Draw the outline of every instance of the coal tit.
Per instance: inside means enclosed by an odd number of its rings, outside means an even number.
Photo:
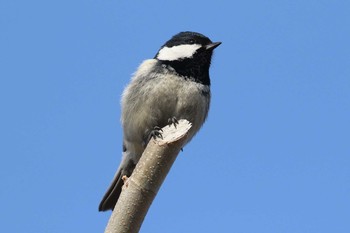
[[[122,95],[121,106],[122,104],[122,114],[121,119],[123,130],[123,157],[120,165],[109,188],[103,198],[99,206],[99,211],[104,211],[113,209],[119,197],[123,183],[123,176],[129,177],[132,173],[144,150],[150,138],[161,134],[159,129],[170,123],[176,124],[177,119],[186,119],[192,123],[192,127],[189,132],[187,143],[196,134],[206,119],[208,113],[210,101],[210,84],[209,69],[213,52],[213,50],[222,43],[218,42],[213,43],[209,38],[199,33],[186,31],[178,33],[165,43],[159,50],[155,57],[144,61],[139,67],[133,76],[130,83],[125,89]]]

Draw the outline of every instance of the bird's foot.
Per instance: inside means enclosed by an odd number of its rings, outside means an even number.
[[[150,131],[152,132],[150,132],[148,137],[148,141],[150,141],[151,138],[155,139],[158,138],[164,139],[163,138],[162,134],[163,130],[160,127],[156,126]]]
[[[174,125],[175,129],[176,127],[179,123],[177,119],[175,118],[177,117],[172,117],[168,119],[168,124],[169,126]]]

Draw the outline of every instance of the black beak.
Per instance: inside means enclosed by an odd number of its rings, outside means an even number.
[[[206,45],[206,49],[209,50],[213,50],[221,44],[223,42],[216,42]]]

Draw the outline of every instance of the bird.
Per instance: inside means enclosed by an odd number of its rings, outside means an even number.
[[[122,160],[112,182],[99,205],[99,211],[113,210],[115,205],[118,200],[124,182],[123,177],[130,177],[144,150],[151,138],[161,137],[161,127],[172,124],[176,125],[179,119],[185,119],[191,122],[192,126],[188,133],[188,137],[186,143],[188,143],[199,130],[207,118],[211,99],[209,70],[213,54],[213,50],[219,46],[222,42],[213,42],[206,36],[197,32],[187,31],[183,31],[175,35],[164,44],[160,48],[153,59],[144,60],[133,75],[130,82],[123,91],[121,102],[122,113],[121,114],[121,122],[123,130],[123,151]]]

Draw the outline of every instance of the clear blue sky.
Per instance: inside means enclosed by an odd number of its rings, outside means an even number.
[[[121,153],[120,96],[131,75],[142,60],[153,57],[161,45],[175,33],[185,30],[201,32],[215,41],[223,41],[214,56],[211,72],[213,98],[208,120],[201,131],[179,156],[154,202],[140,232],[167,232],[308,233],[350,233],[350,1],[329,1],[316,0],[302,1],[159,1],[94,1],[90,0],[32,1],[15,0],[0,2],[0,129],[1,141],[0,188],[1,217],[0,232],[50,233],[89,232],[103,232],[111,212],[99,213],[97,207],[119,164]]]

